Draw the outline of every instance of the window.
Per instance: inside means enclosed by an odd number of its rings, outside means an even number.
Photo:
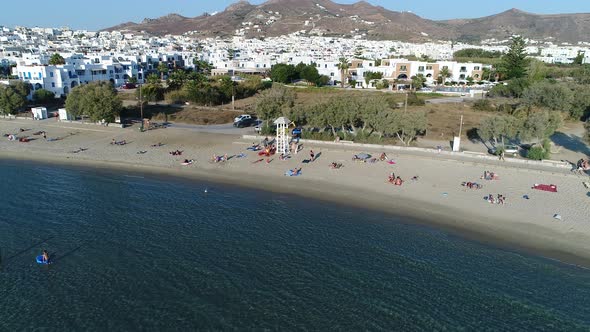
[[[462,73],[459,77],[459,79],[463,80],[464,78],[465,80],[465,75],[463,74]]]
[[[461,67],[460,70],[462,72],[466,72],[467,71],[466,67]]]
[[[400,71],[407,71],[407,66],[405,65],[401,65],[400,67]]]
[[[333,71],[332,73],[331,71],[330,76],[333,77],[334,75]]]
[[[480,68],[479,66],[475,66],[474,69],[475,70],[477,71],[481,69]]]
[[[52,72],[50,72],[50,77],[54,77],[54,73]]]
[[[55,86],[55,83],[53,82],[52,81],[51,85],[54,89]]]
[[[432,66],[426,66],[426,70],[432,70]]]
[[[424,66],[419,66],[418,69],[418,71],[424,71]]]
[[[479,74],[475,74],[474,77],[475,78],[477,79],[481,76]]]

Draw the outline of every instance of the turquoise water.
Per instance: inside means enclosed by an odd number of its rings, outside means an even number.
[[[41,330],[158,330],[362,330],[573,331],[590,329],[590,271],[580,268],[484,245],[387,215],[283,195],[207,183],[38,165],[1,160],[0,241],[2,260],[0,267],[0,331]],[[44,247],[53,254],[54,265],[38,266],[34,260]]]

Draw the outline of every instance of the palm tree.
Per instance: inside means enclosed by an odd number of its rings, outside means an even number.
[[[168,73],[168,67],[166,63],[162,62],[160,62],[157,68],[157,69],[160,73],[160,78],[163,82],[164,78],[164,75]]]
[[[342,57],[339,59],[339,63],[337,66],[340,71],[341,77],[341,87],[344,88],[345,81],[346,79],[346,75],[347,71],[349,68],[348,60],[344,57]]]
[[[451,71],[447,68],[449,67],[443,67],[439,73],[439,77],[442,77],[442,83],[443,85],[446,83],[446,79],[450,78],[452,75]]]

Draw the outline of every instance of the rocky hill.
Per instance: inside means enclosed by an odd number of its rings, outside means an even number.
[[[106,31],[119,30],[143,31],[157,35],[190,33],[202,37],[224,37],[239,34],[249,37],[278,36],[297,32],[308,35],[320,35],[348,37],[362,35],[370,39],[390,39],[407,41],[452,40],[473,42],[493,38],[501,40],[516,34],[537,40],[547,40],[567,42],[590,41],[590,14],[572,14],[538,15],[514,9],[495,15],[481,18],[440,21],[427,20],[408,12],[396,12],[362,1],[352,4],[338,4],[328,0],[269,0],[259,5],[254,5],[242,0],[231,5],[222,12],[213,15],[205,14],[191,18],[173,14],[155,19],[145,19],[140,23],[129,22],[106,29]]]

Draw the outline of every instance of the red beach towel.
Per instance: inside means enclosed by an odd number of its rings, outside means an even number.
[[[556,185],[550,184],[551,185],[543,184],[536,184],[533,186],[533,190],[534,189],[551,192],[557,192],[557,188]]]

